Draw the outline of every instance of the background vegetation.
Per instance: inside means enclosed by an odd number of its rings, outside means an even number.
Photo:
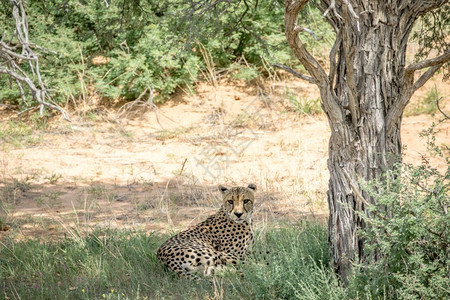
[[[88,94],[94,94],[107,101],[121,99],[134,100],[144,91],[155,90],[157,101],[163,101],[180,86],[190,90],[193,83],[206,76],[208,67],[218,76],[225,72],[232,73],[235,79],[251,80],[269,71],[271,63],[295,64],[285,40],[283,25],[284,2],[279,0],[238,2],[233,4],[221,3],[212,9],[193,8],[187,1],[174,0],[164,1],[110,1],[108,8],[103,1],[90,1],[72,0],[68,1],[29,1],[26,7],[29,21],[30,40],[41,47],[40,54],[41,71],[48,87],[52,89],[52,101],[63,105],[69,102],[74,104]],[[312,6],[305,10],[304,17],[316,34],[318,42],[311,36],[307,37],[309,43],[318,45],[330,42],[333,35],[331,28],[322,21],[320,12]],[[10,0],[0,0],[0,31],[12,33],[13,27]],[[0,89],[0,101],[8,101],[12,104],[19,104],[19,90],[12,84],[11,88]],[[0,76],[0,86],[9,86],[7,76]],[[248,9],[247,4],[252,4],[252,9]]]

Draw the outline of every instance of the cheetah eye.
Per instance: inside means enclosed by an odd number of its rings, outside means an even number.
[[[243,203],[244,201],[244,205],[245,204],[249,203],[251,201],[248,199],[244,199]]]
[[[229,204],[233,204],[233,200],[229,200],[227,201]]]

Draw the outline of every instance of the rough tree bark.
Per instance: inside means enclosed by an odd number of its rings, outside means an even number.
[[[422,86],[450,57],[449,48],[438,57],[406,66],[405,58],[408,39],[414,23],[421,15],[444,4],[446,0],[415,1],[411,0],[381,0],[377,1],[361,0],[321,0],[320,5],[328,22],[332,25],[336,33],[336,40],[330,54],[330,69],[329,74],[306,49],[298,35],[305,29],[298,24],[298,14],[309,0],[287,0],[285,8],[285,33],[290,46],[311,77],[303,75],[305,79],[315,83],[319,87],[323,109],[328,118],[331,131],[328,166],[330,174],[328,200],[330,212],[329,225],[329,240],[332,245],[335,271],[339,274],[345,283],[351,268],[351,263],[357,259],[364,262],[364,242],[358,234],[358,229],[365,227],[364,223],[357,212],[366,212],[367,204],[373,201],[360,187],[358,179],[367,180],[379,178],[382,173],[400,160],[402,147],[400,133],[402,114],[404,109],[415,90]],[[418,79],[414,78],[415,71],[428,68]]]

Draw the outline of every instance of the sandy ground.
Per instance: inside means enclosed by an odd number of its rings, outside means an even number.
[[[293,94],[302,99],[317,99],[319,95],[316,86],[290,79],[251,85],[235,82],[222,82],[216,87],[201,83],[196,86],[194,94],[179,92],[169,101],[155,109],[138,105],[121,115],[99,107],[82,116],[72,114],[72,123],[54,119],[46,128],[35,131],[32,135],[35,142],[3,143],[0,148],[0,196],[5,204],[2,217],[10,227],[9,231],[0,232],[0,237],[14,234],[17,238],[34,236],[47,237],[77,236],[81,231],[97,226],[107,226],[115,228],[138,228],[148,231],[166,231],[177,230],[197,222],[213,212],[220,204],[217,184],[232,186],[254,183],[258,186],[256,222],[261,228],[273,220],[295,220],[305,217],[324,218],[327,214],[326,192],[329,178],[327,167],[329,128],[324,114],[310,116],[293,111],[288,94]],[[419,133],[442,116],[420,115],[403,118],[402,139],[405,146],[405,162],[419,163],[426,152],[425,138],[419,138]],[[450,95],[450,87],[436,78],[420,89],[413,98],[411,106],[424,97],[436,85],[441,96],[448,100]],[[449,121],[438,127],[437,144],[450,144]],[[442,162],[429,157],[430,161],[443,171],[447,166]],[[2,111],[2,126],[6,126],[9,115]]]

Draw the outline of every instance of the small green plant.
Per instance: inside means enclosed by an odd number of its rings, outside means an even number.
[[[236,64],[232,64],[230,68],[232,72],[231,77],[238,80],[243,80],[247,82],[251,82],[254,79],[261,75],[260,74],[258,70],[255,66],[243,65],[235,63]]]
[[[86,118],[93,122],[95,122],[99,120],[100,118],[97,112],[95,111],[89,111],[88,113],[87,111]]]
[[[35,177],[28,175],[20,179],[14,178],[7,178],[3,173],[2,177],[4,178],[0,182],[0,231],[7,230],[9,229],[9,225],[7,224],[11,217],[11,213],[14,209],[15,205],[20,198],[22,194],[32,188],[32,184],[31,182]]]
[[[15,204],[16,201],[21,193],[25,192],[31,189],[32,187],[31,181],[35,178],[28,175],[21,179],[13,178],[0,181],[1,186],[0,193],[0,203],[7,203],[11,204],[11,203]]]
[[[238,115],[236,117],[232,122],[232,126],[234,127],[241,128],[245,128],[250,126],[250,123],[254,123],[255,121],[255,117],[252,115],[244,111]]]
[[[193,128],[191,127],[187,128],[179,128],[171,130],[162,130],[157,132],[156,135],[156,139],[158,140],[165,141],[163,140],[173,139],[179,136],[188,132]]]
[[[49,184],[54,184],[58,182],[62,177],[62,175],[57,173],[53,173],[49,176],[47,176],[43,178],[47,180]]]
[[[182,132],[175,130],[162,130],[157,133],[156,139],[159,140],[163,141],[168,139],[172,139],[178,136]]]
[[[89,195],[94,199],[101,199],[107,194],[107,190],[105,186],[98,185],[94,184],[92,184],[87,190]]]
[[[30,119],[33,125],[34,129],[44,130],[48,128],[49,124],[48,119],[49,117],[47,111],[42,117],[39,112],[37,112],[33,114]]]
[[[287,91],[286,95],[289,100],[290,104],[290,105],[289,109],[297,113],[305,115],[316,115],[322,113],[321,103],[320,98],[313,99],[309,99],[304,97],[299,97],[289,91]]]
[[[62,204],[61,197],[63,194],[63,192],[57,191],[55,192],[53,192],[45,193],[36,199],[36,201],[39,206],[43,206],[44,205],[50,207],[52,207]]]
[[[433,115],[438,111],[437,104],[438,99],[439,100],[440,96],[439,92],[435,85],[435,87],[429,90],[425,96],[420,98],[416,103],[413,103],[406,108],[405,113],[406,116],[413,116],[423,114],[429,114]]]

